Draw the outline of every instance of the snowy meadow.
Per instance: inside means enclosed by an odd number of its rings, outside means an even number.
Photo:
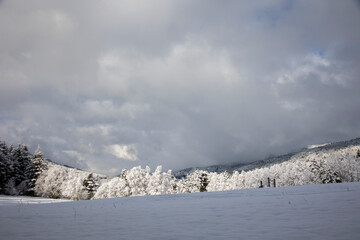
[[[78,201],[41,204],[28,204],[25,198],[21,203],[10,200],[5,204],[0,205],[0,232],[3,239],[19,240],[24,239],[121,239],[167,239],[310,239],[357,239],[360,234],[359,226],[360,222],[360,183],[341,183],[275,188],[252,189],[216,192],[150,196],[125,198],[102,199],[89,201]]]

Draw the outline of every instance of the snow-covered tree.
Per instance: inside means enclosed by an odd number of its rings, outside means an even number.
[[[325,159],[313,159],[311,162],[311,166],[310,164],[311,169],[315,176],[315,180],[314,178],[315,183],[324,183],[322,184],[331,183],[337,183],[342,182],[340,175],[335,169],[331,169],[326,163]]]
[[[47,170],[42,172],[38,178],[36,182],[34,190],[36,195],[38,196],[54,198],[64,198],[73,199],[77,200],[88,199],[88,191],[84,188],[83,184],[85,179],[89,177],[90,172],[83,171],[58,165],[53,163],[48,163]],[[98,177],[97,174],[93,174],[94,179]]]
[[[147,188],[147,194],[150,195],[169,194],[174,193],[175,181],[171,174],[171,169],[167,172],[162,172],[162,166],[158,166],[154,172],[150,176]]]
[[[9,168],[8,177],[10,185],[7,186],[5,193],[17,195],[17,194],[24,195],[29,194],[29,188],[30,190],[29,183],[32,177],[33,173],[32,168],[33,170],[33,165],[31,159],[31,155],[28,150],[27,146],[20,143],[16,149],[12,145],[9,150],[10,155],[9,158],[12,164],[11,168]]]
[[[207,186],[209,183],[207,179],[207,177],[209,173],[207,171],[201,170],[196,170],[190,174],[186,176],[186,178],[180,180],[177,184],[177,188],[179,193],[183,193],[200,192],[201,190],[205,191]]]
[[[230,182],[230,174],[226,172],[221,172],[223,173],[202,173],[207,177],[207,181],[206,181],[208,186],[206,186],[207,191],[222,191],[227,190],[232,188],[229,186]]]
[[[4,194],[5,193],[5,189],[7,186],[9,179],[9,177],[12,171],[12,165],[9,158],[9,151],[5,143],[5,142],[0,141],[0,194]]]
[[[165,194],[198,192],[205,191],[218,191],[248,188],[258,188],[261,181],[265,187],[269,179],[276,180],[277,187],[320,183],[330,183],[360,181],[360,169],[359,144],[305,152],[294,155],[288,160],[281,163],[273,163],[254,170],[229,173],[225,172],[219,173],[197,170],[178,180],[173,177],[170,170],[162,173],[162,167],[158,166],[152,174],[149,167],[142,168],[138,166],[128,170],[123,170],[121,175],[117,177],[104,177],[96,174],[58,165],[46,160],[39,147],[32,156],[25,145],[19,144],[16,148],[12,145],[8,148],[5,143],[0,141],[0,194],[23,194],[59,198],[83,199]]]
[[[149,181],[150,175],[150,169],[148,166],[144,169],[141,168],[141,166],[138,166],[133,168],[126,172],[126,180],[129,185],[130,190],[132,196],[146,195],[147,193],[147,186]]]
[[[94,196],[99,185],[94,177],[92,173],[90,173],[83,181],[83,186],[87,192],[88,194],[87,199],[91,199]]]
[[[126,197],[130,196],[131,191],[125,179],[121,177],[114,177],[109,179],[105,179],[96,192],[93,198],[96,199],[107,198],[122,197]]]
[[[40,146],[38,146],[38,147],[34,153],[33,158],[32,156],[32,160],[34,167],[35,173],[34,173],[37,178],[43,171],[47,170],[47,160],[44,156],[41,150]]]

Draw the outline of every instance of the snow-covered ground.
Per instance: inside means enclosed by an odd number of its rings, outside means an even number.
[[[14,196],[4,195],[0,195],[0,207],[4,206],[5,205],[20,205],[39,204],[50,203],[67,202],[72,200],[63,199],[59,199],[43,198],[38,197],[18,196]]]
[[[78,201],[36,204],[27,204],[29,198],[24,198],[20,201],[4,196],[0,197],[5,199],[0,206],[0,239],[84,239],[88,240],[97,239],[157,239],[302,239],[358,239],[360,235],[360,183],[343,183],[341,184],[315,185],[291,187],[237,190],[233,191],[169,195],[119,198],[84,201]]]

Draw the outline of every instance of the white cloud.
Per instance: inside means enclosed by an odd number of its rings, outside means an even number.
[[[39,144],[51,160],[83,169],[91,168],[103,173],[112,173],[122,168],[129,168],[137,164],[174,168],[254,160],[271,153],[281,153],[312,142],[333,141],[356,137],[360,134],[359,90],[360,32],[356,23],[360,22],[359,8],[354,1],[332,1],[328,2],[286,1],[233,1],[226,3],[215,1],[148,1],[84,0],[78,1],[11,0],[0,3],[0,134],[2,139],[10,143],[24,142],[35,146]]]
[[[73,22],[66,13],[59,11],[53,11],[52,14],[52,18],[55,24],[56,29],[60,35],[61,34],[65,34],[69,33],[73,30],[75,26]]]
[[[336,84],[342,86],[346,86],[346,80],[348,80],[346,76],[339,67],[342,63],[333,62],[325,57],[320,56],[316,54],[309,54],[302,58],[293,60],[288,69],[281,71],[278,75],[276,82],[278,84],[292,84],[302,82],[307,80],[310,78],[314,81],[319,81],[324,84]]]
[[[295,102],[284,101],[281,105],[283,108],[289,111],[299,110],[300,109],[304,107],[303,104]]]
[[[133,144],[127,145],[123,145],[116,144],[112,145],[104,146],[104,151],[109,154],[111,154],[118,158],[125,160],[132,161],[137,161],[139,160],[137,155],[138,153],[138,152],[135,145]]]
[[[85,160],[85,156],[77,151],[73,150],[63,150],[65,151],[61,151],[67,154],[72,157],[74,157],[78,160],[81,161]]]

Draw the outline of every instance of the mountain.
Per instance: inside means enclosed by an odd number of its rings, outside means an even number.
[[[174,176],[179,179],[185,177],[193,172],[197,170],[203,170],[203,171],[220,173],[225,172],[232,173],[235,171],[241,172],[242,171],[248,171],[260,168],[271,166],[277,163],[280,163],[288,161],[291,159],[303,158],[313,153],[330,151],[331,150],[335,151],[348,148],[354,146],[359,146],[360,150],[360,138],[356,138],[351,140],[331,143],[316,145],[311,145],[307,147],[302,148],[298,151],[293,152],[282,155],[276,156],[271,156],[265,159],[256,161],[249,163],[236,163],[220,165],[213,165],[205,167],[193,167],[175,171],[173,173]]]

